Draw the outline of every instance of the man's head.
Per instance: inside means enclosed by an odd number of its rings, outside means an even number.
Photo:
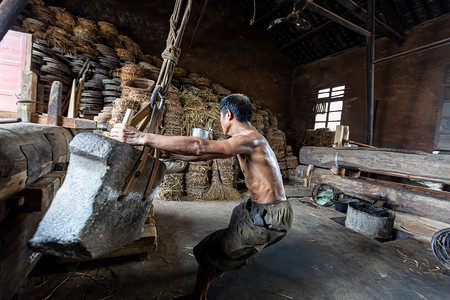
[[[223,98],[220,102],[220,108],[222,116],[226,115],[228,109],[230,113],[231,113],[236,120],[240,122],[251,122],[252,118],[252,108],[250,100],[248,97],[242,94],[232,94]]]

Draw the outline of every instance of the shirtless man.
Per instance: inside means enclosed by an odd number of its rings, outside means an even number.
[[[161,150],[164,157],[169,158],[190,161],[210,160],[216,158],[227,158],[236,155],[245,178],[245,182],[250,194],[251,198],[237,206],[233,211],[229,226],[225,229],[214,232],[203,239],[194,249],[194,254],[199,265],[195,287],[193,293],[178,299],[205,299],[210,283],[214,277],[220,277],[223,272],[240,268],[250,256],[275,243],[282,239],[292,226],[293,216],[292,208],[286,198],[281,175],[276,157],[265,138],[251,125],[252,109],[249,98],[241,94],[232,94],[222,99],[220,103],[221,115],[220,121],[225,134],[232,137],[225,140],[204,140],[196,137],[176,136],[164,136],[153,134],[143,133],[130,126],[117,123],[111,131],[111,137],[133,145],[145,145]]]

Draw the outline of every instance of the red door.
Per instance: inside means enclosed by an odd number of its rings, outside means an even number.
[[[18,100],[15,95],[20,93],[22,76],[22,70],[29,69],[29,65],[27,63],[27,49],[29,41],[31,41],[29,34],[9,30],[1,42],[0,43],[0,110],[13,112],[17,111],[16,101]]]

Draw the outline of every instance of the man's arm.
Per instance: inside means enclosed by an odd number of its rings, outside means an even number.
[[[167,152],[165,156],[169,158],[189,160],[206,160],[216,158],[224,158],[233,156],[239,154],[250,153],[256,145],[257,142],[251,139],[247,136],[238,136],[232,137],[226,140],[206,140],[195,137],[181,136],[165,136],[141,132],[131,126],[122,124],[116,124],[111,132],[111,137],[123,142],[129,143],[133,145],[144,145]]]

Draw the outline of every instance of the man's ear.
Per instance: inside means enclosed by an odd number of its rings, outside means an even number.
[[[232,120],[234,117],[230,110],[228,108],[226,111],[226,116],[227,120]]]

